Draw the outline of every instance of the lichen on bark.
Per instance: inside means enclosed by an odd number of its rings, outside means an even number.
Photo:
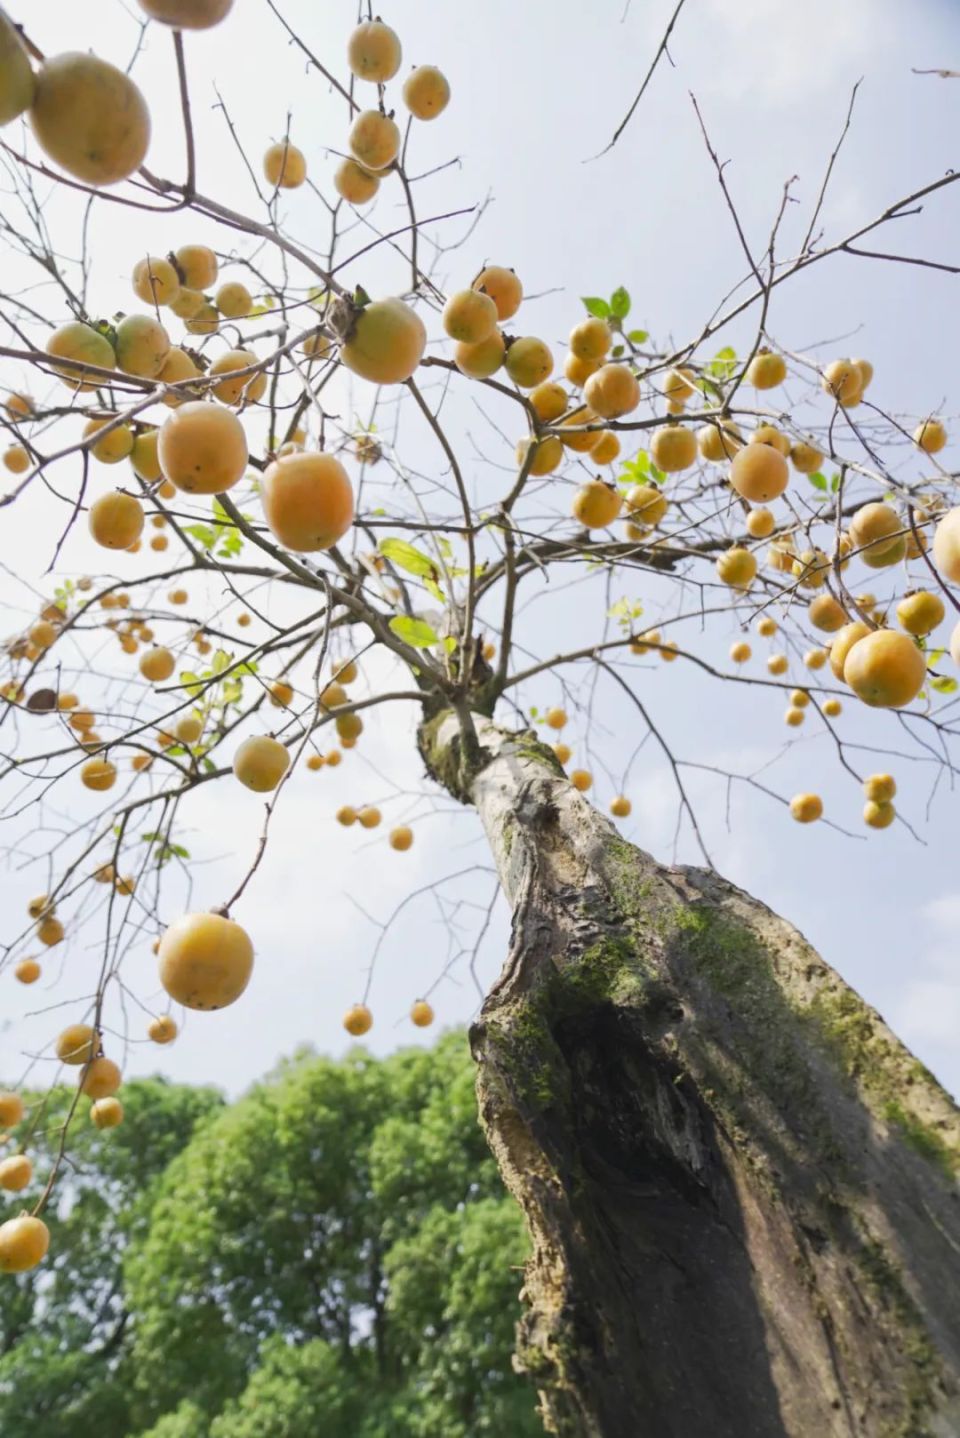
[[[937,1438],[960,1432],[960,1217],[955,1174],[960,1154],[960,1122],[952,1101],[871,1010],[784,920],[711,872],[663,867],[629,844],[570,786],[548,747],[480,720],[468,764],[455,715],[434,722],[428,745],[431,773],[450,774],[480,813],[513,915],[510,954],[472,1032],[482,1119],[505,1179],[525,1210],[533,1241],[517,1359],[537,1383],[548,1431],[573,1438],[812,1438]]]

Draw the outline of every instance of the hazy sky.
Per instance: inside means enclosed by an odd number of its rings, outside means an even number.
[[[664,64],[617,148],[594,161],[628,107],[674,3],[487,0],[472,8],[399,0],[382,14],[402,35],[406,63],[438,63],[450,78],[454,98],[441,120],[416,129],[413,174],[457,162],[416,186],[421,217],[488,202],[466,243],[438,260],[438,283],[465,284],[487,258],[516,267],[532,299],[523,311],[531,330],[557,343],[580,313],[578,296],[629,287],[637,323],[661,341],[691,336],[744,269],[689,98],[694,91],[753,245],[763,247],[786,179],[797,175],[783,249],[800,239],[857,78],[864,82],[822,222],[834,238],[956,164],[960,82],[913,75],[911,68],[960,66],[960,14],[947,2],[889,0],[688,0]],[[424,802],[410,709],[394,709],[335,772],[301,773],[286,789],[262,869],[235,914],[255,936],[258,964],[247,996],[229,1011],[193,1017],[172,1049],[131,1043],[127,1069],[240,1088],[301,1042],[335,1053],[345,1046],[340,1014],[359,994],[378,932],[352,901],[382,923],[409,890],[478,865],[443,895],[412,902],[384,939],[372,991],[375,1051],[420,1038],[404,1019],[411,1001],[455,961],[432,997],[442,1023],[469,1021],[478,1004],[465,964],[494,888],[477,819],[442,798]],[[813,787],[855,837],[793,825],[782,808],[739,785],[729,798],[722,778],[690,776],[701,822],[718,868],[792,920],[955,1092],[960,1088],[960,974],[956,799],[945,784],[925,814],[935,769],[916,760],[892,761],[918,842],[901,826],[864,838],[857,786],[837,768],[829,742],[811,728],[764,778],[782,794]],[[955,298],[947,276],[839,257],[775,293],[768,330],[788,350],[869,355],[880,402],[908,415],[942,409],[950,425]],[[236,0],[234,15],[215,32],[186,39],[203,191],[253,213],[257,203],[218,106],[217,91],[252,157],[291,126],[325,192],[347,129],[343,108],[290,47],[264,0]],[[687,666],[651,664],[643,670],[644,699],[682,756],[746,774],[782,750],[782,701],[750,692],[726,694]],[[624,772],[642,736],[634,712],[612,691],[599,702],[589,757],[603,805],[623,784],[635,805],[625,833],[661,858],[671,858],[676,805],[669,774],[649,743]],[[228,249],[235,237],[185,216],[157,220],[105,206],[93,225],[93,302],[104,315],[128,304],[132,260],[195,240]],[[252,855],[263,812],[238,785],[206,788],[188,809],[197,907],[221,901]],[[13,1078],[70,1010],[28,1014],[88,994],[97,950],[92,938],[55,951],[44,983],[28,991],[5,980],[2,1071]],[[10,2],[44,51],[86,47],[126,65],[138,34],[131,3]],[[154,27],[134,67],[155,119],[149,165],[160,174],[182,173],[182,143],[169,35]],[[1,559],[49,593],[50,509],[34,497],[5,514]],[[578,595],[557,583],[549,604],[538,594],[526,618],[525,639],[543,655],[595,634],[602,606],[586,622]],[[317,55],[340,75],[354,4],[277,0],[285,16]],[[880,240],[955,263],[960,199],[950,191]],[[44,836],[16,821],[0,831],[9,862],[0,876],[9,931],[44,870],[21,871],[23,855],[42,851]],[[417,844],[404,856],[331,820],[338,803],[383,801],[390,823],[414,819]],[[489,481],[479,453],[510,463],[484,412],[463,406],[471,484],[480,496]],[[289,233],[321,246],[327,233],[320,201],[305,188],[282,203]],[[402,289],[407,266],[383,250],[348,273],[375,292]],[[895,721],[848,706],[844,733],[866,744],[897,743]],[[476,962],[480,982],[489,986],[504,953],[506,918],[498,906]],[[77,206],[53,195],[46,216],[68,252],[76,250]],[[144,1002],[156,991],[149,944],[141,942],[124,971]],[[102,564],[102,555],[79,533],[65,547],[62,571],[75,574]],[[721,659],[736,631],[677,635],[712,661]],[[36,602],[8,579],[0,590],[14,631]],[[85,809],[85,793],[75,784],[43,816],[69,824]],[[386,185],[372,218],[384,229],[404,224],[405,211]],[[655,616],[664,594],[635,578],[622,589]],[[442,245],[459,240],[473,222],[463,216],[426,227]],[[372,394],[342,387],[343,412],[368,413]],[[563,697],[552,679],[530,698],[544,706]],[[364,682],[386,682],[390,671],[371,662]],[[688,833],[682,835],[680,858],[698,860]],[[896,581],[882,574],[870,583],[882,597]],[[439,459],[420,448],[416,460],[425,471]],[[749,343],[749,327],[716,342]],[[13,366],[2,377],[15,388],[26,377]]]

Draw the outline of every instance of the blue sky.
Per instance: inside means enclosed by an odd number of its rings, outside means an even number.
[[[437,282],[456,288],[489,259],[516,267],[530,296],[523,310],[530,329],[556,343],[580,314],[579,296],[628,286],[637,322],[662,341],[686,339],[743,273],[743,262],[690,102],[694,91],[752,244],[765,242],[786,179],[797,176],[782,240],[785,253],[801,238],[856,80],[864,81],[822,220],[828,237],[845,233],[912,189],[956,166],[960,82],[913,75],[911,67],[960,66],[960,16],[946,4],[810,0],[801,7],[781,0],[687,0],[670,52],[617,148],[595,160],[624,114],[673,5],[602,0],[589,13],[571,0],[486,0],[466,26],[459,8],[400,0],[384,16],[402,35],[406,62],[440,64],[454,92],[446,115],[416,132],[415,174],[457,161],[417,187],[418,213],[433,217],[485,201],[482,215],[427,226],[441,244],[467,239],[438,260]],[[446,800],[424,799],[410,711],[392,709],[336,772],[298,775],[279,806],[265,864],[236,915],[253,933],[258,953],[256,977],[244,1000],[222,1014],[194,1016],[169,1051],[130,1042],[127,1069],[241,1088],[301,1042],[342,1050],[341,1012],[361,991],[378,930],[355,907],[384,922],[410,889],[478,865],[439,902],[429,894],[407,907],[382,944],[372,994],[375,1051],[415,1039],[404,1013],[454,963],[431,997],[442,1023],[469,1021],[478,1002],[464,959],[493,890],[479,824]],[[918,843],[901,826],[864,838],[856,786],[838,770],[827,742],[808,733],[783,756],[782,702],[722,691],[688,668],[652,663],[637,671],[644,699],[681,755],[744,774],[779,755],[767,778],[782,793],[814,787],[855,837],[791,824],[781,808],[736,785],[727,829],[727,785],[702,773],[690,781],[716,866],[797,924],[828,960],[876,1006],[954,1092],[960,1089],[956,798],[943,783],[925,815],[933,768],[908,759],[894,765]],[[952,280],[928,271],[838,257],[775,293],[768,330],[787,349],[825,356],[854,349],[875,361],[877,394],[895,413],[943,412],[952,421]],[[217,106],[216,87],[252,156],[291,126],[319,185],[328,182],[347,131],[343,109],[291,51],[266,6],[241,0],[221,29],[186,41],[203,189],[245,210],[257,203]],[[577,752],[595,769],[600,803],[624,786],[635,803],[626,834],[661,858],[672,859],[676,802],[669,774],[648,743],[626,771],[640,736],[634,714],[613,690],[598,697],[591,743],[572,725]],[[221,248],[232,242],[206,222],[125,214],[108,207],[93,223],[93,294],[102,314],[126,305],[131,258],[198,239]],[[233,785],[200,794],[188,814],[197,906],[215,904],[235,883],[241,856],[252,853],[263,812]],[[48,967],[50,985],[6,994],[5,1072],[47,1042],[63,1011],[28,1013],[88,994],[97,953],[93,930]],[[137,37],[132,6],[109,0],[81,16],[71,0],[44,0],[21,16],[45,50],[87,47],[124,64]],[[150,31],[135,71],[155,115],[151,168],[178,174],[182,161],[168,35]],[[525,610],[523,641],[541,655],[595,635],[602,608],[587,612],[580,591],[559,586]],[[913,253],[954,261],[960,198],[951,192],[880,238]],[[292,26],[339,75],[354,6],[278,0]],[[46,500],[32,497],[10,517],[3,557],[42,590],[49,553]],[[391,823],[413,818],[418,840],[408,855],[385,854],[383,842],[335,827],[334,808],[357,799],[382,802]],[[456,411],[476,495],[492,484],[485,462],[509,464],[492,420],[469,400]],[[8,823],[5,889],[12,912],[43,884],[19,862],[42,838]],[[326,231],[317,199],[304,189],[283,202],[289,232],[320,246]],[[402,288],[406,267],[381,250],[349,273],[374,292]],[[497,908],[476,964],[483,985],[492,982],[505,948],[506,916]],[[845,734],[872,745],[890,738],[891,720],[848,707]],[[130,986],[147,1004],[156,987],[148,945],[140,944],[124,964]],[[46,216],[69,250],[77,235],[75,205],[52,194]],[[736,629],[683,633],[702,657],[720,662]],[[63,553],[66,573],[95,567],[98,555],[80,534]],[[623,589],[655,619],[666,594],[633,581]],[[414,430],[402,458],[427,472],[438,461]],[[403,223],[403,209],[385,192],[372,218],[385,229]],[[21,586],[4,578],[2,596],[15,616],[34,603]],[[78,785],[52,804],[71,824],[86,801]],[[343,412],[369,413],[371,393],[342,386]],[[526,698],[542,707],[565,697],[559,681],[547,680]],[[735,327],[716,343],[749,344],[750,325]],[[390,682],[378,659],[365,666],[365,683]],[[585,694],[586,675],[570,671],[568,701]],[[697,861],[689,833],[682,834],[679,858]]]

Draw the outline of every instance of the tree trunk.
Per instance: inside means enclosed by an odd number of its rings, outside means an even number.
[[[509,735],[476,715],[476,739],[447,711],[422,726],[421,751],[434,778],[479,809],[514,916],[509,956],[472,1032],[482,1120],[505,1181],[524,1209],[532,1239],[516,1361],[537,1382],[546,1429],[565,1438],[915,1438],[960,1434],[960,1113],[929,1073],[789,924],[711,871],[663,867],[627,842],[568,782],[548,749],[529,734]]]

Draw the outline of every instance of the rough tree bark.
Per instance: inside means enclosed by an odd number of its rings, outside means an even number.
[[[509,957],[472,1033],[482,1120],[505,1181],[524,1209],[532,1239],[517,1360],[538,1385],[546,1428],[562,1438],[940,1438],[960,1433],[960,1114],[936,1081],[791,925],[711,871],[664,867],[630,844],[568,783],[550,751],[529,734],[509,735],[478,715],[474,734],[447,711],[421,727],[421,751],[433,776],[480,812],[514,917]]]

